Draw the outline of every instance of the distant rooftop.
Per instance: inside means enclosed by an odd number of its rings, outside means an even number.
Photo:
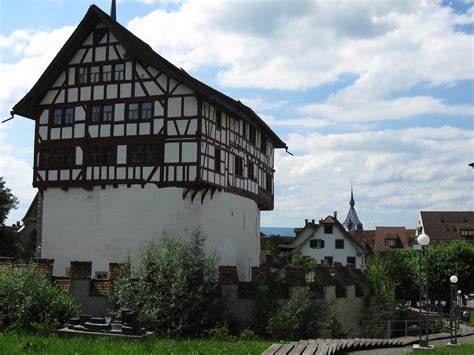
[[[294,237],[296,236],[294,230],[294,228],[288,227],[261,227],[260,229],[261,233],[262,233],[268,236],[276,235],[277,236],[285,236]]]

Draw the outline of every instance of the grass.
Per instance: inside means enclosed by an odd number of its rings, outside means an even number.
[[[459,355],[463,354],[470,355],[474,354],[474,344],[464,344],[462,345],[457,347],[443,346],[435,346],[434,350],[432,351],[420,350],[415,350],[414,349],[413,354],[425,354],[429,353],[431,355],[452,355],[459,354]],[[406,353],[408,354],[412,354],[411,351],[410,353]]]
[[[208,339],[186,340],[166,340],[153,337],[143,341],[138,341],[118,339],[101,338],[91,339],[81,337],[69,338],[60,338],[56,336],[46,337],[12,334],[0,334],[0,354],[27,354],[31,353],[38,354],[152,354],[191,354],[195,355],[206,354],[260,354],[273,343],[269,341],[221,341]]]

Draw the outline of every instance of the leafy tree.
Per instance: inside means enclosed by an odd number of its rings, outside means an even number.
[[[18,205],[18,200],[11,192],[10,188],[6,187],[5,180],[4,182],[3,177],[0,177],[0,225],[4,224],[9,213],[11,209],[16,209]]]
[[[217,267],[218,259],[215,254],[206,254],[204,250],[205,236],[200,232],[195,230],[190,238],[178,237],[165,237],[158,243],[148,243],[142,248],[137,267],[132,269],[129,262],[119,277],[112,285],[109,298],[114,306],[117,315],[122,308],[129,308],[137,311],[138,318],[147,328],[155,331],[159,336],[168,337],[199,337],[222,320],[224,315],[222,303],[218,301],[220,296],[217,278]]]
[[[6,185],[2,177],[0,177],[0,256],[4,256],[18,258],[23,254],[23,251],[16,231],[9,227],[4,225],[4,224],[11,209],[17,208],[18,203],[18,199],[12,194],[10,189]]]
[[[315,269],[317,265],[317,261],[313,258],[306,257],[302,257],[301,253],[299,252],[293,252],[291,256],[291,266],[292,266],[303,269],[307,272],[314,272]]]

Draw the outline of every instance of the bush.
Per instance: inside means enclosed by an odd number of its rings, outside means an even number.
[[[161,337],[199,337],[205,334],[207,330],[223,320],[224,311],[217,280],[218,276],[217,270],[218,258],[214,253],[206,254],[204,250],[205,236],[199,231],[195,231],[190,238],[176,237],[172,238],[165,236],[157,243],[146,244],[142,249],[136,268],[132,270],[129,262],[119,275],[118,279],[112,284],[109,298],[115,309],[114,313],[118,315],[121,308],[128,308],[137,311],[138,320],[148,329],[154,331]]]
[[[349,329],[344,329],[343,325],[340,322],[335,316],[332,316],[328,323],[327,327],[330,332],[332,340],[333,339],[343,339],[348,338],[350,331]]]
[[[238,339],[230,333],[229,326],[226,321],[224,324],[215,326],[215,327],[209,330],[208,334],[211,339],[222,341],[234,341]]]
[[[34,266],[28,265],[14,268],[8,267],[0,268],[0,331],[17,330],[28,332],[35,332],[43,335],[47,335],[55,331],[70,318],[77,315],[78,311],[71,297],[49,282],[46,278],[39,275]]]
[[[327,309],[325,302],[321,299],[317,299],[312,296],[308,288],[297,290],[284,306],[280,308],[273,317],[270,318],[267,325],[268,334],[273,338],[294,340],[316,338],[318,337],[326,318],[325,308]]]
[[[240,334],[239,339],[242,341],[247,341],[258,340],[259,338],[253,330],[248,328],[245,328]]]

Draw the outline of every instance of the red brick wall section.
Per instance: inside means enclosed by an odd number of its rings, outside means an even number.
[[[59,288],[66,293],[69,293],[70,291],[70,278],[68,277],[54,277],[54,281]]]
[[[107,279],[103,280],[93,279],[90,284],[90,288],[89,295],[92,296],[103,296],[103,297],[107,296],[109,290],[110,284],[110,280]]]
[[[267,280],[269,279],[270,271],[268,268],[260,267],[252,267],[252,282],[256,284],[257,285],[263,285],[267,284]]]
[[[219,266],[219,284],[222,285],[237,285],[238,283],[238,279],[237,270],[235,266]]]
[[[52,279],[53,267],[54,263],[54,259],[34,259],[34,263],[38,272],[50,280]]]
[[[91,277],[92,262],[84,261],[71,261],[70,272],[70,276],[71,280],[76,279],[90,279]]]
[[[305,272],[304,270],[295,268],[286,268],[285,271],[285,282],[290,286],[304,286],[306,285]]]

